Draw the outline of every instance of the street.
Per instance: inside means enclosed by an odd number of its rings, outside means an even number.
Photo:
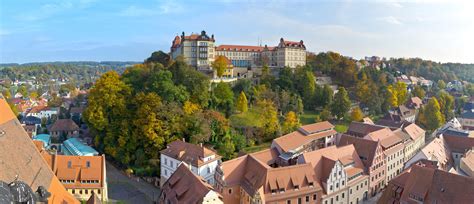
[[[134,179],[130,178],[120,171],[114,166],[108,162],[106,164],[107,175],[108,191],[109,203],[142,203],[144,204],[149,203],[153,203],[153,200],[157,200],[160,193],[160,190],[152,185],[147,183],[141,179],[138,181]]]

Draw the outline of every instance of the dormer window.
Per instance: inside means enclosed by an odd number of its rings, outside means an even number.
[[[284,188],[280,188],[280,193],[284,193],[285,191],[285,189]]]
[[[294,188],[295,190],[299,190],[299,185],[295,185]]]
[[[309,186],[312,187],[314,186],[314,183],[313,182],[309,182]]]

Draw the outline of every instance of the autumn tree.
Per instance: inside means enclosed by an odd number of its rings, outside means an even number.
[[[212,62],[211,66],[216,73],[216,74],[219,78],[223,76],[224,73],[227,68],[227,60],[225,56],[224,56],[218,55],[214,61],[215,62]]]
[[[242,91],[239,96],[237,100],[236,108],[239,112],[244,113],[248,111],[248,103],[247,98],[244,92]]]
[[[9,89],[4,89],[2,93],[4,94],[2,95],[6,98],[4,99],[10,99],[11,97],[11,93]]]
[[[348,94],[345,88],[341,86],[341,87],[338,88],[338,92],[334,95],[334,99],[332,104],[331,105],[331,111],[332,115],[336,116],[337,119],[342,119],[347,112],[349,111],[351,104]]]
[[[183,112],[188,115],[190,115],[200,110],[200,108],[198,104],[195,104],[189,101],[186,101],[183,105]]]
[[[446,121],[454,117],[454,111],[455,101],[454,97],[445,91],[443,90],[441,90],[438,94],[437,99],[439,103],[441,112]]]
[[[228,114],[230,114],[230,112],[233,106],[234,98],[234,94],[228,84],[223,82],[219,82],[213,90],[213,105],[220,110],[224,111]]]
[[[445,121],[441,112],[440,106],[438,100],[434,97],[432,97],[428,102],[424,110],[424,117],[426,121],[426,125],[427,129],[432,131],[436,129],[441,126],[444,122]]]
[[[285,115],[285,119],[282,125],[282,130],[283,134],[285,134],[293,131],[301,125],[299,122],[299,120],[295,112],[291,111]]]
[[[268,100],[262,100],[256,103],[260,111],[260,116],[261,116],[260,120],[262,120],[263,128],[264,133],[267,138],[272,138],[277,134],[280,127],[279,126],[279,122],[276,108],[272,102]]]
[[[362,111],[359,107],[354,108],[351,112],[351,120],[354,121],[362,121],[362,120],[364,116],[363,112]]]
[[[386,99],[388,103],[389,103],[391,107],[397,107],[398,105],[398,99],[396,89],[391,85],[390,84],[387,88],[387,94]]]

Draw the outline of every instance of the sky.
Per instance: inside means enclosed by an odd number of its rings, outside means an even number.
[[[315,53],[333,51],[359,59],[365,56],[400,57],[418,57],[439,62],[451,62],[474,63],[474,1],[369,1],[345,1],[341,0],[333,1],[295,0],[291,1],[253,0],[228,0],[222,1],[214,0],[190,1],[167,0],[0,0],[0,63],[16,63],[58,61],[144,61],[153,51],[162,50],[168,52],[174,36],[184,31],[187,35],[205,30],[210,34],[214,34],[218,44],[263,45],[276,46],[281,38],[296,41],[303,40],[308,50]]]

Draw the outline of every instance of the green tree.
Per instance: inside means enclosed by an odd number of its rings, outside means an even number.
[[[443,80],[439,79],[441,80],[438,80],[437,85],[438,89],[442,90],[446,88],[446,84]]]
[[[354,121],[362,121],[362,120],[364,116],[363,112],[362,111],[359,107],[354,108],[351,112],[351,120]]]
[[[4,94],[2,95],[6,98],[4,99],[10,99],[11,97],[11,93],[9,89],[4,89],[2,93]]]
[[[333,102],[331,105],[331,111],[332,115],[336,116],[337,119],[342,119],[347,112],[349,111],[351,104],[348,94],[345,88],[341,86],[341,87],[338,88],[338,92],[335,94]]]
[[[423,99],[425,96],[425,90],[420,86],[415,86],[414,90],[413,91],[414,96],[419,97],[421,99]]]
[[[168,102],[172,102],[176,101],[182,104],[190,98],[189,94],[186,90],[186,87],[182,85],[176,85],[172,80],[172,72],[165,70],[161,70],[151,74],[150,80],[151,86],[151,90],[157,93],[163,100]]]
[[[242,91],[239,96],[237,100],[237,104],[235,105],[238,107],[236,107],[239,112],[244,113],[248,111],[248,103],[247,98],[244,92]]]
[[[185,87],[187,92],[190,93],[190,101],[200,105],[200,107],[204,108],[208,106],[209,98],[210,100],[209,89],[210,81],[208,77],[192,68],[188,66],[183,58],[179,58],[167,69],[172,72],[173,80],[176,85],[181,85]]]
[[[320,95],[321,100],[319,101],[321,101],[320,105],[323,107],[325,107],[332,103],[333,99],[333,92],[332,88],[328,85],[324,85],[321,92],[321,97]]]
[[[167,54],[164,52],[160,50],[161,51],[157,51],[153,52],[151,56],[145,60],[145,63],[159,63],[163,65],[164,66],[168,66],[171,61],[171,57]]]
[[[329,109],[325,108],[321,111],[321,112],[319,116],[319,117],[321,121],[327,121],[331,119],[332,115],[331,116],[331,111]]]
[[[228,115],[230,112],[233,106],[234,99],[234,95],[230,87],[227,83],[221,82],[219,82],[215,88],[213,90],[213,99],[215,106],[221,110],[225,111]]]
[[[222,156],[223,154],[224,159],[229,159],[233,158],[233,157],[235,150],[235,145],[232,140],[230,133],[227,133],[223,139],[221,147],[219,149]]]
[[[28,93],[27,86],[23,84],[24,85],[22,85],[18,88],[17,92],[23,95],[23,97],[28,97]]]
[[[215,62],[212,62],[211,66],[216,73],[216,74],[219,78],[223,76],[224,73],[227,68],[227,60],[225,56],[224,56],[218,55],[214,61]]]
[[[285,117],[285,121],[283,122],[282,129],[283,134],[285,134],[293,131],[301,125],[299,122],[297,115],[292,111],[291,111],[287,113]]]
[[[444,124],[444,119],[442,114],[440,111],[440,106],[438,100],[434,97],[432,97],[429,101],[424,110],[424,117],[426,120],[426,125],[427,129],[432,131]]]
[[[438,94],[437,100],[438,100],[440,107],[441,112],[446,121],[454,117],[454,111],[455,101],[454,97],[445,91],[443,90],[441,90]]]

